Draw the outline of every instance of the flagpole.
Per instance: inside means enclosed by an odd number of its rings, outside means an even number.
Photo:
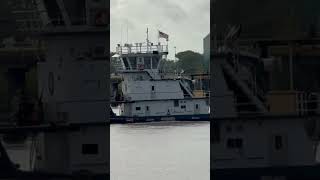
[[[169,42],[168,38],[166,39],[167,43],[167,51],[169,51],[169,47],[168,40]]]
[[[160,45],[160,32],[158,28],[158,45]]]
[[[129,36],[128,38],[129,34],[128,23],[128,18],[127,20],[127,45],[129,42],[129,38],[128,40]]]
[[[148,33],[148,26],[147,29],[147,40],[146,38],[147,42],[147,52],[149,52],[149,40],[148,35],[149,31]]]
[[[174,47],[175,51],[174,62],[176,62],[176,46]]]
[[[120,38],[121,40],[120,43],[122,47],[123,40],[123,36],[122,38],[123,34],[123,24],[121,24],[121,38]]]
[[[148,26],[147,28],[147,33],[146,31],[147,35],[147,39],[146,40],[148,45],[149,40],[148,37]]]

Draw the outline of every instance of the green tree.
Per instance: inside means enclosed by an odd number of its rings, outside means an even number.
[[[178,60],[176,65],[177,67],[177,71],[179,72],[183,71],[186,75],[187,74],[206,73],[208,69],[207,64],[208,63],[205,63],[203,55],[199,53],[188,50],[189,51],[180,52],[175,56],[180,60]]]
[[[160,71],[166,73],[174,73],[176,69],[176,63],[172,60],[162,60],[160,63]]]

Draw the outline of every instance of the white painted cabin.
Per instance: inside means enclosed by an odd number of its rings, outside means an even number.
[[[209,102],[208,98],[194,98],[192,91],[188,84],[184,81],[180,79],[163,79],[159,73],[159,65],[161,60],[165,58],[168,53],[167,46],[150,44],[145,46],[141,44],[136,44],[136,46],[128,45],[122,46],[118,45],[117,49],[117,53],[114,57],[119,64],[121,64],[121,69],[119,71],[123,79],[121,86],[121,90],[123,94],[124,101],[120,103],[119,112],[114,112],[123,116],[137,116],[141,117],[158,116],[194,115],[203,115],[209,113]]]

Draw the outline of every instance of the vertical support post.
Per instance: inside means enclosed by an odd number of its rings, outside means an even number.
[[[149,52],[149,36],[148,38],[149,34],[148,27],[147,29],[147,33],[146,31],[147,35],[147,40],[146,38],[147,44],[147,52]]]
[[[176,46],[173,48],[175,49],[175,53],[174,62],[176,62]]]
[[[294,46],[293,43],[289,43],[289,70],[290,76],[289,74],[290,78],[290,90],[294,90],[293,74],[293,50]]]
[[[67,27],[70,27],[71,26],[71,22],[69,16],[66,11],[66,9],[64,5],[64,2],[61,0],[57,0],[57,3],[61,11],[62,16],[65,23]]]

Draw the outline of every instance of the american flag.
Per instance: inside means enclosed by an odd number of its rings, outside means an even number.
[[[169,38],[169,35],[160,31],[159,32],[159,38],[165,38],[168,42]]]

